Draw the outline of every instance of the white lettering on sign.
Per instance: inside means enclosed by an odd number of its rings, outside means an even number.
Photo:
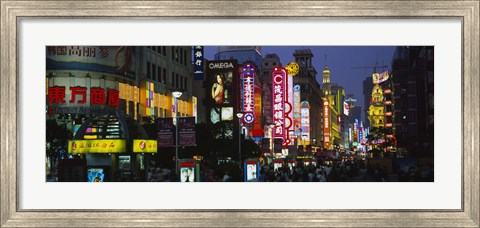
[[[280,138],[285,139],[285,101],[286,103],[285,96],[285,80],[287,76],[285,68],[275,67],[272,73],[272,103],[274,112],[273,113],[273,120],[275,124],[273,138]]]
[[[209,68],[212,69],[221,69],[230,68],[234,68],[234,66],[232,62],[222,62],[220,63],[216,62],[214,63],[209,63]]]

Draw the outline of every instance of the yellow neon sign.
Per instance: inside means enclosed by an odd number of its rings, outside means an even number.
[[[68,153],[78,154],[85,153],[122,153],[126,152],[126,141],[122,139],[104,139],[100,140],[68,140]]]
[[[152,140],[138,139],[134,139],[133,142],[133,152],[136,153],[156,153],[157,151],[157,140]]]

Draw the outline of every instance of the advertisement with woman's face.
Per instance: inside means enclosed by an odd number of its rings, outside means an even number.
[[[180,182],[195,182],[195,176],[194,167],[181,167],[180,170]]]
[[[274,164],[274,168],[275,172],[277,169],[281,169],[283,165],[282,163],[276,162]]]
[[[257,181],[257,165],[255,164],[247,164],[246,174],[247,178],[247,182],[250,182]]]
[[[232,91],[231,89],[233,73],[232,71],[228,72],[214,73],[212,76],[211,97],[213,100],[215,105],[218,105],[231,104]]]

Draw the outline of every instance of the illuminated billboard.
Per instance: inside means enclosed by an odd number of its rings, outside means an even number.
[[[135,79],[135,57],[135,47],[127,46],[46,46],[46,70],[75,70],[92,72],[96,72],[118,76],[130,79]]]
[[[389,75],[388,71],[388,70],[381,73],[373,73],[372,76],[373,84],[378,84],[383,82],[389,79]]]
[[[294,132],[297,137],[299,137],[301,134],[301,102],[300,85],[295,85],[293,88],[293,122]]]
[[[261,92],[261,88],[259,87],[255,87],[255,96],[254,94],[255,99],[254,110],[255,110],[254,114],[256,118],[254,120],[252,132],[252,136],[255,137],[262,137],[263,135],[263,131],[262,120],[261,115],[262,117],[262,105]]]
[[[329,101],[326,99],[324,99],[323,104],[324,125],[324,147],[327,148],[330,146],[330,141],[331,143],[330,136],[330,116]]]
[[[194,67],[194,80],[203,80],[204,78],[204,47],[202,46],[194,46],[194,63],[193,61]]]
[[[349,108],[350,110],[349,105],[347,102],[343,102],[344,110],[344,114],[347,116],[349,116]]]
[[[243,64],[242,77],[242,97],[243,103],[242,110],[244,114],[244,115],[253,114],[254,112],[254,108],[255,100],[254,95],[255,91],[254,82],[255,70],[253,65],[251,64],[245,64],[244,66]],[[248,123],[252,123],[254,120],[254,115],[252,115],[252,119],[244,122]]]
[[[286,78],[287,74],[285,69],[281,67],[275,67],[272,72],[272,93],[273,115],[274,126],[273,129],[273,138],[280,138],[284,139],[285,137],[285,88]]]
[[[258,181],[259,172],[260,170],[260,166],[258,162],[254,161],[246,161],[244,164],[244,170],[245,172],[244,177],[244,181],[249,182],[254,182]]]
[[[102,168],[90,168],[87,170],[87,174],[88,182],[104,182],[105,180],[105,176],[104,169]]]
[[[99,139],[95,140],[68,140],[68,153],[78,154],[83,153],[121,153],[126,152],[126,141],[122,139]]]
[[[209,119],[211,123],[215,125],[214,129],[211,131],[215,139],[233,139],[233,125],[235,118],[235,112],[238,111],[241,105],[237,100],[239,87],[241,83],[239,70],[237,67],[237,60],[219,60],[217,61],[206,61],[206,81],[207,89],[204,103],[207,109],[207,119]]]
[[[209,99],[209,103],[218,106],[229,106],[233,104],[233,98],[232,100],[234,94],[233,89],[233,82],[234,72],[236,65],[236,61],[208,61],[207,64],[209,84],[210,84],[209,89],[210,94]]]
[[[307,101],[303,101],[301,104],[301,139],[303,143],[303,145],[310,145],[310,107],[308,102]]]
[[[157,151],[157,140],[138,139],[134,139],[133,142],[133,152],[136,153],[156,153]]]
[[[196,173],[195,166],[195,162],[179,162],[179,168],[180,178],[180,182],[194,182],[196,181],[195,176],[195,171]]]

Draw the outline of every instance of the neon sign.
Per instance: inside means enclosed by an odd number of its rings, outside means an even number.
[[[274,126],[273,133],[273,138],[280,138],[285,139],[285,82],[287,74],[285,69],[281,67],[275,67],[272,73],[272,93],[273,115]]]
[[[324,147],[327,148],[330,146],[330,115],[329,106],[329,102],[328,100],[324,100],[323,105],[324,123]]]
[[[255,70],[253,65],[249,64],[244,64],[242,73],[243,79],[243,111],[245,114],[244,119],[247,124],[253,123],[254,119],[254,103],[255,105],[254,98],[254,72]]]

